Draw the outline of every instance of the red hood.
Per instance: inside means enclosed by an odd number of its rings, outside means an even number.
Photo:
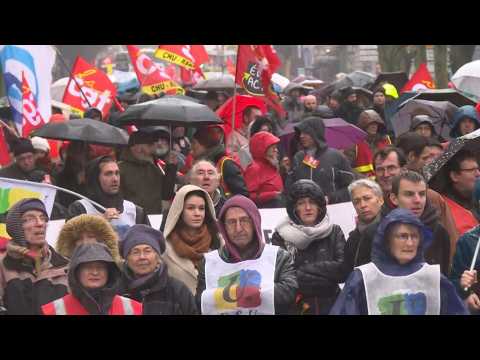
[[[280,139],[274,135],[268,132],[262,131],[255,134],[250,140],[249,146],[251,155],[253,159],[258,161],[261,160],[265,160],[266,152],[269,146],[279,143]]]

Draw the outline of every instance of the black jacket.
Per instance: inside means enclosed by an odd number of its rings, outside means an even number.
[[[274,298],[275,314],[279,315],[284,314],[288,314],[295,301],[298,286],[297,281],[296,273],[291,255],[286,251],[280,248],[278,249],[274,275]],[[200,313],[201,311],[201,296],[206,287],[205,280],[205,261],[203,258],[199,264],[198,271],[199,269],[197,288],[195,298]],[[228,254],[225,248],[221,248],[219,251],[220,257],[226,262],[230,262]]]
[[[194,315],[198,313],[194,297],[186,286],[180,281],[169,276],[167,267],[164,263],[153,273],[143,279],[134,279],[133,274],[126,264],[124,264],[118,292],[119,295],[128,297],[143,304],[143,314],[148,315]]]
[[[341,229],[338,225],[334,225],[331,234],[326,238],[314,240],[307,248],[303,250],[297,249],[294,264],[297,274],[299,289],[299,293],[302,295],[304,303],[308,304],[309,308],[305,313],[308,314],[328,314],[335,301],[336,297],[340,291],[338,284],[341,282],[339,277],[344,255],[345,238]],[[272,244],[277,245],[287,250],[285,241],[276,231],[272,236]]]
[[[288,192],[288,188],[296,181],[302,179],[310,179],[317,183],[322,189],[329,199],[329,204],[351,201],[347,187],[356,178],[346,157],[337,150],[328,147],[324,138],[325,128],[323,121],[319,118],[308,118],[295,127],[297,138],[301,132],[307,133],[316,141],[317,150],[314,158],[319,161],[319,165],[314,169],[303,163],[305,155],[305,151],[299,151],[294,157],[291,171],[286,178],[285,191]]]

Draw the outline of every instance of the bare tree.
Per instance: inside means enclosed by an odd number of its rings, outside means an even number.
[[[447,54],[447,45],[434,45],[435,71],[435,77],[436,87],[440,89],[443,88],[447,88],[449,79],[448,73]]]
[[[462,66],[466,63],[471,62],[475,49],[476,45],[450,45],[450,65],[452,73],[453,74]]]
[[[409,50],[409,45],[377,45],[380,65],[383,72],[388,72],[403,71],[408,74],[409,72],[412,58],[412,54]]]

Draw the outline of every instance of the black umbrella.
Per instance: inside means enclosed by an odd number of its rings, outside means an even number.
[[[83,141],[88,143],[112,146],[119,145],[127,145],[128,143],[129,135],[125,130],[115,127],[104,122],[87,118],[77,119],[62,122],[52,123],[48,123],[38,130],[34,131],[33,136],[37,136],[49,139],[75,141]]]
[[[375,81],[371,87],[371,90],[374,91],[381,83],[386,82],[391,84],[394,85],[397,90],[398,94],[400,92],[404,86],[408,81],[409,80],[407,74],[404,72],[387,72],[385,73],[380,73],[375,80]]]
[[[223,124],[219,117],[207,106],[175,96],[165,96],[161,98],[130,106],[128,109],[115,119],[112,123],[117,126],[135,125],[138,126],[156,126],[160,125],[171,126],[196,127],[196,126],[214,124]]]
[[[194,87],[193,85],[193,90],[223,90],[234,89],[236,85],[235,84],[235,78],[231,75],[227,74],[223,74],[222,76],[215,77],[208,79],[200,80]]]
[[[352,86],[356,87],[367,88],[372,85],[375,80],[375,76],[372,74],[367,72],[359,71],[355,71],[345,76],[352,81]]]
[[[430,188],[442,194],[447,188],[448,184],[447,180],[448,178],[445,166],[456,153],[462,149],[471,151],[476,154],[480,152],[480,129],[479,129],[471,133],[452,140],[442,155],[429,164],[424,167],[423,171],[425,178],[428,183]]]
[[[431,89],[429,90],[424,90],[419,92],[418,95],[414,96],[415,99],[420,99],[434,101],[448,101],[455,105],[459,107],[466,105],[476,106],[476,102],[472,100],[458,91],[454,89]]]

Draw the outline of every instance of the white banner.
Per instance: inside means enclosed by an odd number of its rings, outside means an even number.
[[[335,204],[327,206],[327,212],[329,215],[331,222],[340,226],[346,238],[347,239],[350,232],[354,230],[356,226],[355,218],[357,215],[352,203],[350,202]],[[271,237],[275,231],[275,227],[287,216],[286,208],[278,208],[276,209],[259,209],[261,215],[262,229],[266,242],[270,243]],[[159,230],[162,220],[162,215],[148,215],[152,227]]]

